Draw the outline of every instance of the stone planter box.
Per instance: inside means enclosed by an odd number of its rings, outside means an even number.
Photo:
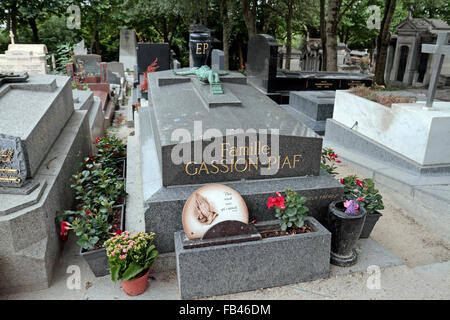
[[[174,232],[178,281],[181,299],[188,299],[239,292],[303,282],[327,277],[329,275],[330,259],[331,233],[312,217],[308,217],[307,221],[314,231],[310,233],[268,238],[256,241],[189,249],[183,249],[182,240],[185,235],[183,231]],[[256,224],[257,229],[261,230],[272,224],[279,225],[278,220]]]
[[[443,138],[450,136],[450,102],[435,102],[432,110],[424,110],[425,103],[415,103],[393,104],[391,108],[385,106],[342,90],[336,91],[333,119],[339,123],[384,146],[422,166],[450,164],[450,139]],[[395,95],[395,91],[391,93]]]
[[[108,271],[109,266],[108,259],[106,253],[106,248],[104,248],[92,251],[87,251],[82,248],[81,247],[80,254],[85,260],[96,277],[101,277],[109,274],[109,269]],[[125,226],[125,204],[121,204],[112,208],[118,208],[122,211],[121,218],[121,230],[124,230]]]
[[[375,210],[372,214],[368,214],[366,217],[366,219],[361,233],[360,238],[367,238],[369,237],[379,218],[383,216],[382,215],[380,212],[376,211]]]

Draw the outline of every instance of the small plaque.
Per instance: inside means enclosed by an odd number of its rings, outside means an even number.
[[[182,217],[183,226],[186,236],[190,239],[198,239],[203,237],[205,233],[215,225],[221,222],[232,220],[239,221],[248,224],[248,210],[245,202],[238,192],[228,186],[217,184],[211,184],[196,190],[188,199],[184,207]]]
[[[27,177],[27,172],[26,163],[21,140],[17,137],[8,136],[0,134],[0,187],[6,187],[19,188],[23,186]]]

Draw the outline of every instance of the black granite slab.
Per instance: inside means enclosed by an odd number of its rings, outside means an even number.
[[[155,136],[160,143],[158,150],[160,165],[162,172],[164,186],[232,181],[247,179],[267,179],[313,175],[319,175],[322,139],[310,129],[295,119],[270,99],[253,87],[240,81],[240,77],[233,73],[221,78],[224,91],[230,93],[228,104],[224,94],[220,105],[211,108],[207,108],[194,83],[199,80],[194,76],[187,76],[191,81],[177,81],[181,78],[168,71],[150,74],[150,86],[153,123],[147,125],[152,126]],[[269,156],[271,168],[278,168],[266,175],[263,168],[268,168],[269,163]],[[189,153],[191,154],[177,163],[174,159]],[[251,132],[255,132],[255,140],[250,140]],[[214,155],[213,159],[204,158],[208,155]],[[213,133],[211,137],[203,137],[209,133]],[[216,145],[215,153],[210,151]],[[236,104],[236,98],[240,101],[240,105]],[[230,132],[230,130],[242,130],[235,132]],[[276,147],[277,142],[279,146],[278,153]],[[224,162],[228,155],[229,161]]]
[[[138,43],[136,53],[137,51],[137,68],[139,74],[146,72],[149,65],[157,58],[157,63],[158,67],[157,71],[162,71],[170,69],[170,47],[168,43]]]
[[[248,45],[247,62],[247,75],[250,82],[276,102],[280,104],[289,104],[289,91],[312,90],[331,90],[348,89],[354,86],[361,85],[370,86],[372,83],[372,79],[366,75],[362,74],[331,72],[294,72],[286,70],[277,69],[278,53],[278,44],[272,36],[265,34],[257,34],[251,38]]]

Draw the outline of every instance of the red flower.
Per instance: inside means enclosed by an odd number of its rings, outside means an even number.
[[[115,233],[115,235],[120,235],[122,233],[121,229],[118,229]]]
[[[97,137],[95,140],[96,145],[100,140],[102,137]]]
[[[358,202],[360,202],[364,200],[364,197],[360,197],[359,199],[358,197]]]
[[[93,213],[89,210],[84,210],[84,211],[87,215],[91,215]]]
[[[117,155],[119,153],[115,151],[111,152],[115,155]]]
[[[357,186],[364,187],[364,185],[363,181],[359,180],[357,180],[356,183]]]
[[[336,160],[336,163],[341,163],[341,160]]]
[[[342,179],[340,179],[340,183],[343,184],[344,184],[344,180]]]
[[[69,223],[65,221],[62,221],[61,226],[61,230],[60,235],[63,241],[67,241],[68,235],[68,230],[70,230],[66,227],[69,226]]]
[[[285,198],[280,195],[281,194],[277,192],[275,193],[279,196],[277,197],[269,197],[267,204],[267,206],[269,209],[273,207],[273,206],[277,207],[281,209],[285,209]]]

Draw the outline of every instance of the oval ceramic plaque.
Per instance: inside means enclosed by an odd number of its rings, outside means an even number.
[[[184,207],[182,217],[182,221],[185,234],[190,239],[195,239],[202,238],[206,231],[219,222],[230,220],[236,220],[248,224],[248,210],[244,200],[238,192],[228,186],[217,184],[212,184],[203,187],[195,191],[188,199]]]

